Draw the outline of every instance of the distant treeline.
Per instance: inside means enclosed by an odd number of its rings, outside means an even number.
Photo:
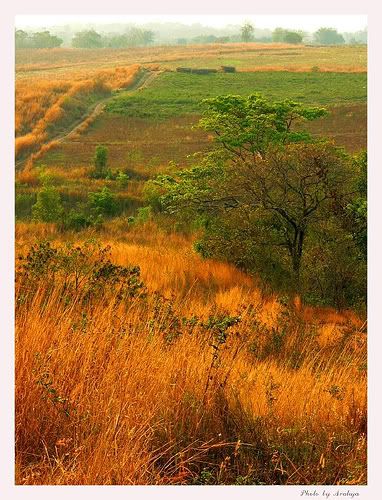
[[[250,23],[246,23],[233,34],[227,31],[227,35],[205,34],[188,37],[173,38],[166,43],[170,45],[247,42],[258,42],[267,43],[276,42],[296,44],[304,43],[322,45],[361,44],[367,44],[367,29],[353,33],[339,33],[333,28],[321,28],[314,33],[277,28],[272,32],[268,30],[257,30]],[[16,48],[50,48],[59,47],[64,44],[77,48],[122,48],[164,44],[163,34],[157,33],[153,30],[135,27],[128,27],[125,32],[99,33],[93,29],[83,30],[75,33],[69,38],[63,34],[61,37],[48,31],[42,31],[30,33],[20,29],[16,30],[15,37]]]

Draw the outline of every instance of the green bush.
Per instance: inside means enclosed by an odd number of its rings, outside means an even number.
[[[50,178],[45,175],[42,179],[43,184],[42,188],[37,195],[37,201],[32,207],[32,216],[33,220],[38,221],[51,223],[54,222],[60,222],[62,218],[64,209],[63,208],[60,194],[53,185]]]
[[[102,145],[98,145],[95,150],[94,163],[94,168],[90,174],[90,178],[105,178],[108,174],[107,166],[108,154],[108,148]]]
[[[92,192],[88,194],[89,206],[91,211],[93,215],[97,216],[106,217],[111,217],[115,216],[118,212],[118,206],[115,195],[111,192],[109,188],[105,187],[96,192]]]
[[[67,230],[79,231],[88,227],[92,225],[94,222],[83,210],[79,210],[71,209],[64,221],[63,226],[64,229]]]
[[[119,187],[121,188],[125,188],[128,186],[129,180],[130,179],[128,175],[122,171],[118,171],[115,179],[116,180]]]

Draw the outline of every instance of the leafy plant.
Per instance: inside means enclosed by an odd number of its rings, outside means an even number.
[[[40,176],[43,184],[42,188],[37,195],[37,201],[32,207],[32,217],[34,221],[49,222],[59,222],[62,218],[64,210],[63,207],[60,194],[53,184],[52,179],[48,176]]]
[[[115,195],[111,192],[109,188],[105,186],[105,187],[99,189],[98,191],[89,193],[88,198],[89,202],[89,206],[92,212],[96,216],[107,217],[111,217],[117,214],[118,210],[118,206]]]

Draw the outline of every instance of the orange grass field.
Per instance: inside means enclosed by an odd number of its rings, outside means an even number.
[[[85,306],[74,296],[65,303],[62,276],[42,280],[29,298],[21,277],[17,284],[16,357],[16,484],[364,484],[366,480],[366,345],[361,321],[351,312],[338,313],[330,309],[306,308],[298,304],[285,308],[277,297],[264,297],[253,280],[230,265],[200,258],[191,249],[191,239],[179,235],[162,233],[151,223],[118,237],[107,229],[98,236],[103,245],[111,243],[113,263],[139,265],[148,295],[121,302],[105,288],[103,294]],[[53,225],[19,225],[17,229],[17,254],[23,256],[34,239],[51,238],[61,245],[67,242],[58,237]],[[228,317],[239,317],[239,322],[227,329],[227,340],[220,346],[215,360],[214,329],[200,323]]]

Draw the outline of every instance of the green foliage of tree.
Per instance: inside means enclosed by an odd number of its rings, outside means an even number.
[[[242,41],[247,43],[248,42],[252,41],[254,38],[254,28],[252,24],[248,22],[246,22],[241,28],[241,37]]]
[[[155,37],[155,33],[150,30],[145,30],[141,28],[135,27],[130,29],[127,33],[122,34],[110,35],[104,39],[105,46],[116,48],[120,48],[140,46],[146,46],[151,45],[154,41]]]
[[[62,226],[64,230],[80,231],[92,225],[94,221],[90,216],[86,214],[85,208],[77,207],[77,209],[71,209],[65,218]]]
[[[93,30],[87,30],[75,33],[75,34],[72,40],[72,46],[76,48],[101,48],[105,45],[101,35],[92,29]]]
[[[272,41],[275,42],[283,42],[285,31],[283,28],[277,27],[272,33]]]
[[[310,135],[303,131],[295,131],[294,126],[298,123],[313,120],[328,113],[323,107],[309,107],[287,99],[272,103],[259,94],[252,94],[248,96],[229,95],[208,99],[203,101],[207,109],[199,124],[201,128],[214,134],[217,145],[233,158],[239,159],[251,158],[257,154],[263,155],[271,143],[297,142],[309,139]]]
[[[317,44],[324,45],[337,45],[345,43],[345,41],[342,35],[338,33],[336,29],[332,28],[321,28],[314,33],[314,40]]]
[[[15,44],[16,48],[53,48],[62,46],[63,40],[55,35],[51,35],[49,31],[37,32],[29,34],[22,30],[16,30],[15,35]]]
[[[46,176],[42,176],[42,181],[43,185],[37,196],[37,201],[32,207],[32,220],[50,223],[60,222],[63,215],[63,209],[60,194],[54,186],[50,177]]]
[[[294,44],[298,44],[302,43],[302,39],[303,39],[302,35],[296,32],[287,31],[284,36],[284,40],[282,40],[286,43]]]
[[[355,199],[346,207],[350,217],[350,229],[353,239],[357,244],[360,251],[362,259],[366,262],[367,258],[367,154],[365,150],[355,157],[354,165],[357,172],[357,181],[356,185],[357,193]]]
[[[282,28],[277,28],[273,31],[272,36],[272,40],[275,42],[281,42],[294,44],[298,44],[302,43],[303,38],[301,34],[297,32],[291,31],[286,30]]]
[[[59,47],[63,43],[62,39],[54,35],[51,35],[48,30],[43,32],[37,32],[32,34],[31,39],[31,44],[33,48],[50,48]]]
[[[27,48],[29,45],[29,34],[22,30],[16,30],[15,33],[15,45],[16,49],[21,48]]]

